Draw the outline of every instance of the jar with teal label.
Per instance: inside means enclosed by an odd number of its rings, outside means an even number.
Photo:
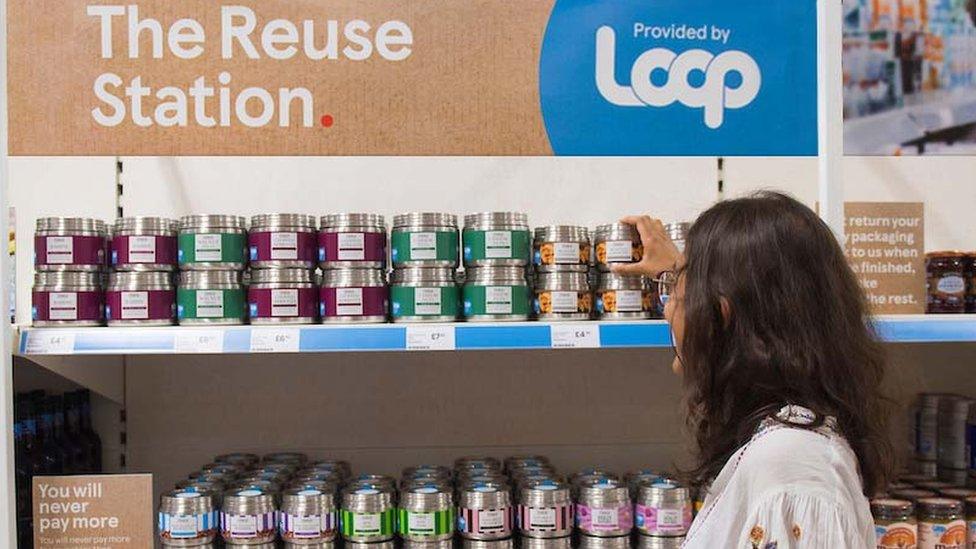
[[[246,221],[243,217],[227,215],[192,215],[181,218],[178,240],[178,262],[181,270],[214,270],[241,271],[247,266],[248,248],[247,242]]]
[[[465,224],[462,236],[464,266],[469,267],[502,266],[524,266],[528,264],[531,252],[532,242],[526,214],[513,212],[485,212],[465,216]]]
[[[464,317],[469,321],[520,321],[529,320],[532,308],[532,293],[526,278],[524,268],[507,266],[505,267],[487,267],[473,268],[466,271],[467,279],[463,289],[463,297]]]
[[[241,282],[241,274],[233,271],[185,271],[180,274],[180,282],[177,292],[177,317],[180,325],[195,325],[208,324],[237,325],[246,323],[248,310],[246,292]]]
[[[451,214],[433,213],[410,213],[394,216],[391,237],[391,261],[394,268],[413,267],[437,267],[456,268],[458,264],[459,236],[456,216]]]
[[[452,322],[457,319],[460,307],[459,291],[452,268],[406,268],[394,270],[391,275],[390,297],[392,322]]]

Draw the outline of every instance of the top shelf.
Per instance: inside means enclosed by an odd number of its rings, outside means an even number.
[[[671,346],[670,332],[665,321],[642,321],[638,322],[602,322],[558,323],[536,322],[486,324],[474,323],[411,325],[335,326],[331,325],[131,328],[43,328],[21,327],[18,331],[17,350],[22,355],[114,355],[194,353],[203,354],[408,351],[528,350],[574,348],[666,348]],[[907,315],[877,317],[876,326],[881,339],[893,343],[927,343],[976,342],[976,315],[944,316]]]

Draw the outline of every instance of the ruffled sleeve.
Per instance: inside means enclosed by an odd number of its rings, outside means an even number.
[[[757,549],[866,548],[873,545],[873,532],[861,531],[858,527],[852,510],[842,508],[831,497],[812,494],[798,494],[786,492],[778,492],[761,498],[755,508],[750,511],[746,523],[742,525],[736,548]]]

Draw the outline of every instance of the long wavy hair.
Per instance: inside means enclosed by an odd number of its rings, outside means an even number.
[[[697,438],[697,464],[689,473],[695,483],[711,483],[734,452],[751,438],[760,422],[786,404],[804,405],[820,416],[835,416],[839,430],[858,458],[865,495],[872,496],[884,488],[894,468],[887,426],[890,401],[882,395],[881,386],[886,364],[885,351],[870,326],[867,302],[835,236],[814,212],[791,197],[778,193],[764,192],[745,198],[721,202],[703,213],[692,226],[686,240],[686,263],[680,275],[686,284],[680,306],[684,308],[685,326],[681,347],[689,425]],[[728,314],[723,316],[723,300]]]

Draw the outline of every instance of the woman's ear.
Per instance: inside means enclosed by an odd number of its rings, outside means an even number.
[[[731,310],[731,305],[728,299],[724,296],[720,296],[719,299],[720,305],[720,309],[723,319],[723,326],[727,329],[730,323],[732,311]]]

